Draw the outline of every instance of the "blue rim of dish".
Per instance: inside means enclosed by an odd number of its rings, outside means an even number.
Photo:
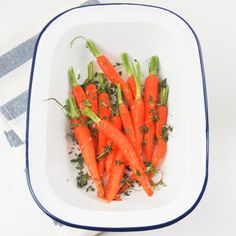
[[[109,3],[105,4],[96,4],[84,6],[80,6],[69,9],[61,13],[48,22],[46,26],[42,30],[39,35],[35,46],[32,63],[30,76],[29,91],[27,108],[26,129],[26,173],[27,183],[31,194],[33,198],[41,210],[50,217],[60,223],[67,226],[84,229],[90,230],[101,231],[112,231],[116,232],[129,231],[142,231],[156,229],[168,226],[173,224],[179,221],[189,214],[193,211],[200,201],[205,191],[207,183],[208,177],[209,151],[209,135],[208,112],[208,105],[207,98],[206,83],[204,67],[201,47],[200,42],[195,32],[188,22],[179,15],[171,10],[162,7],[150,5],[143,4],[127,3]],[[29,168],[28,144],[29,128],[30,105],[32,84],[36,57],[38,45],[41,37],[46,29],[48,28],[51,23],[64,14],[75,9],[82,8],[92,7],[97,6],[101,7],[106,6],[112,6],[116,6],[125,5],[155,8],[163,10],[175,15],[183,21],[189,28],[193,34],[196,40],[198,48],[201,69],[204,99],[205,111],[206,128],[205,126],[206,142],[206,173],[202,189],[197,199],[190,209],[189,209],[184,213],[176,218],[167,222],[160,224],[147,226],[133,227],[121,227],[117,228],[113,227],[101,227],[87,226],[75,224],[60,219],[52,214],[46,209],[42,205],[37,198],[33,190],[30,179]]]

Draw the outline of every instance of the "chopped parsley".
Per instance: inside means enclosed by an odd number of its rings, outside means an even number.
[[[173,128],[171,126],[167,126],[167,125],[163,127],[162,130],[162,137],[165,142],[167,142],[169,137],[169,133],[172,132]]]
[[[141,176],[140,172],[138,170],[134,170],[134,174],[137,176]]]
[[[95,191],[95,189],[91,184],[90,186],[86,188],[86,192],[93,191],[91,192]]]
[[[98,155],[96,159],[98,160],[101,159],[106,156],[110,153],[111,153],[112,149],[112,145],[108,145],[110,146],[104,146],[103,148],[103,152],[102,153]]]
[[[92,126],[94,122],[93,123],[93,119],[92,121],[88,116],[84,122],[85,125],[88,126]]]
[[[144,125],[140,127],[139,126],[141,134],[143,134],[148,133],[148,129],[149,131],[148,127],[147,127]]]
[[[72,159],[71,162],[76,164],[76,169],[81,170],[84,168],[84,160],[82,154],[83,153],[78,153],[80,154],[76,154],[77,159],[76,157],[76,159]]]
[[[153,141],[156,146],[158,138],[155,134],[154,136]]]
[[[129,128],[125,128],[124,130],[126,134],[130,134],[130,129]]]
[[[119,160],[115,160],[115,165],[116,165],[118,166],[123,164],[126,163]]]
[[[167,84],[167,79],[164,79],[160,81],[160,86],[159,87],[160,89],[165,88],[166,88]]]
[[[84,102],[85,106],[90,107],[92,105],[90,101],[87,99],[85,99],[84,101],[83,99],[83,104]]]
[[[147,174],[157,173],[157,171],[154,167],[152,163],[153,162],[144,162],[146,168],[145,171]]]
[[[78,174],[77,179],[76,177],[77,185],[78,188],[82,188],[86,186],[87,185],[90,178],[89,174],[87,173],[82,172],[84,171],[80,171]]]
[[[143,146],[147,144],[147,141],[144,139],[143,138],[142,145]]]

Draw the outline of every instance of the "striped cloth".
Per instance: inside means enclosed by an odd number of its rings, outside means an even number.
[[[5,138],[9,144],[9,148],[18,149],[19,156],[22,158],[22,163],[20,160],[19,174],[25,161],[24,156],[25,156],[24,149],[25,138],[26,120],[26,116],[28,93],[29,79],[33,53],[38,34],[37,34],[6,53],[0,56],[0,127],[0,131],[3,130]],[[87,236],[91,236],[100,234],[100,232],[80,230],[64,226],[54,221],[51,225],[55,228],[54,235]],[[81,5],[90,5],[100,3],[96,0],[89,0]],[[9,180],[9,184],[3,187],[9,188],[14,188],[14,185],[9,186],[10,182]],[[26,194],[24,192],[24,200]],[[5,191],[4,188],[1,190]]]
[[[30,76],[30,72],[31,64],[34,48],[38,35],[36,35],[14,48],[0,57],[0,119],[4,126],[4,132],[5,136],[9,143],[10,147],[17,147],[24,144],[25,140],[25,132],[26,116],[28,93],[28,85]],[[100,2],[97,0],[89,0],[81,5],[88,5],[97,4]]]

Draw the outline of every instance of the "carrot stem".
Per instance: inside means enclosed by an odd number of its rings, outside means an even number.
[[[101,54],[100,53],[96,46],[91,40],[86,38],[82,36],[78,36],[74,38],[71,42],[70,47],[72,47],[74,43],[77,39],[84,39],[86,42],[86,46],[95,57],[97,57]]]
[[[133,75],[132,70],[130,64],[130,62],[128,54],[125,52],[121,54],[121,59],[125,67],[126,72],[128,77],[129,77]]]
[[[119,105],[123,104],[122,92],[120,84],[117,84],[117,99],[118,105]]]
[[[82,114],[90,118],[97,124],[102,120],[92,111],[92,110],[87,107],[86,107],[82,109],[81,112]]]
[[[74,97],[75,96],[70,96],[66,101],[69,112],[68,115],[70,119],[74,119],[79,117],[80,115],[79,111],[76,105],[76,103]]]
[[[149,63],[149,74],[152,75],[157,75],[157,74],[159,70],[159,58],[156,56],[152,56]]]
[[[136,94],[135,99],[137,100],[141,99],[141,67],[139,62],[137,62],[136,65],[136,67],[134,63],[131,64],[132,70],[134,76],[136,87]]]
[[[100,94],[102,92],[106,92],[107,85],[104,74],[102,73],[98,73],[99,85],[99,89],[98,87]]]
[[[166,106],[167,104],[168,96],[169,92],[169,88],[166,84],[166,87],[162,88],[160,94],[160,105],[162,105]]]
[[[90,61],[87,68],[88,72],[88,79],[91,83],[93,80],[93,64],[94,64],[92,60],[91,63]]]
[[[75,72],[73,67],[71,66],[68,71],[69,78],[70,84],[73,88],[74,87],[78,85],[76,78]]]

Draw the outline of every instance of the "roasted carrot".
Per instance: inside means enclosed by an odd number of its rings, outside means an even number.
[[[165,87],[161,89],[160,94],[160,104],[158,107],[158,118],[159,118],[156,124],[157,147],[157,150],[152,159],[153,166],[156,168],[160,165],[165,156],[167,149],[167,143],[166,145],[167,139],[167,131],[165,127],[167,121],[168,109],[167,104],[169,89],[167,85]]]
[[[98,99],[97,88],[95,84],[93,82],[93,62],[91,61],[88,65],[88,78],[89,84],[86,86],[85,91],[87,99],[90,103],[91,104],[90,109],[96,114],[98,114]]]
[[[136,179],[136,177],[134,173],[132,173],[126,182],[127,183],[124,183],[120,189],[119,188],[118,194],[121,194],[128,190],[131,186],[132,184]]]
[[[103,74],[99,73],[98,75],[99,79],[99,104],[99,115],[101,118],[102,119],[110,120],[112,112],[111,111],[111,107],[109,95],[106,91],[106,82]],[[100,178],[103,178],[105,169],[105,163],[106,155],[103,155],[109,147],[107,147],[107,141],[108,141],[104,134],[102,132],[98,131],[98,157],[101,156],[103,156],[102,157],[98,159],[98,168],[100,176]]]
[[[142,167],[145,168],[145,167],[142,160],[142,156],[139,151],[137,141],[135,134],[135,130],[133,124],[130,113],[126,104],[123,103],[122,97],[122,93],[120,85],[118,83],[117,88],[117,97],[119,110],[122,121],[124,132],[133,146],[134,146],[135,151],[136,151],[141,163]]]
[[[124,93],[124,95],[129,105],[131,106],[133,102],[133,99],[132,94],[128,85],[122,78],[114,67],[111,62],[106,56],[101,54],[94,43],[89,39],[87,39],[81,36],[79,36],[72,40],[71,45],[73,45],[73,43],[76,39],[81,38],[85,39],[86,41],[86,46],[95,57],[96,57],[98,65],[99,65],[103,72],[108,78],[110,80],[115,84],[120,84]]]
[[[131,169],[136,176],[136,178],[143,188],[149,197],[153,194],[153,193],[149,180],[142,166],[139,158],[133,146],[125,135],[114,126],[111,122],[107,120],[101,119],[87,107],[81,110],[82,114],[83,114],[89,117],[98,125],[99,129],[103,132],[106,137],[111,139],[117,146],[122,152],[123,155],[125,159],[128,163],[131,168]]]
[[[104,198],[104,191],[101,180],[99,176],[96,160],[96,156],[91,136],[88,127],[84,125],[83,121],[81,121],[79,116],[79,112],[76,106],[75,101],[73,96],[71,96],[67,101],[67,105],[69,112],[69,118],[71,119],[71,123],[73,126],[73,131],[75,135],[77,141],[80,147],[81,152],[90,174],[96,186],[98,192],[97,193],[99,198]]]
[[[119,148],[116,153],[111,171],[110,178],[109,178],[106,190],[106,198],[107,202],[109,202],[116,198],[118,192],[120,188],[122,178],[124,174],[125,168],[125,160],[122,152]]]
[[[94,75],[93,70],[94,64],[92,60],[88,65],[88,74],[87,83],[88,83],[85,89],[86,98],[91,105],[90,108],[95,114],[98,114],[98,97],[97,88],[95,84],[94,83]],[[90,130],[94,145],[95,149],[96,154],[97,152],[98,141],[97,128],[95,124],[93,124],[89,126]]]
[[[114,157],[116,153],[117,149],[116,145],[113,144],[111,140],[108,140],[107,146],[108,146],[112,145],[112,149],[111,153],[107,155],[105,163],[106,179],[107,182],[109,182],[110,175],[111,173],[111,169],[114,161]],[[112,117],[111,121],[112,123],[117,129],[122,130],[122,121],[119,115],[120,114],[116,114],[116,115]]]
[[[80,109],[82,109],[86,107],[86,96],[84,92],[82,87],[77,83],[75,73],[73,67],[70,67],[68,72],[69,74],[69,78],[70,84],[72,88],[72,92],[75,98],[76,102]]]
[[[144,91],[145,113],[145,127],[147,127],[148,131],[148,132],[144,134],[144,149],[145,157],[146,161],[151,161],[153,154],[154,146],[155,124],[158,118],[157,117],[157,106],[158,94],[159,78],[157,77],[158,69],[158,57],[156,56],[152,56],[150,60],[149,67],[149,76],[146,78],[145,83]]]
[[[118,83],[117,88],[117,96],[119,112],[121,117],[124,129],[124,133],[125,133],[129,140],[133,145],[136,150],[136,146],[137,140],[136,142],[135,132],[131,117],[130,113],[126,104],[124,103],[123,103],[121,87]]]
[[[136,93],[136,85],[133,73],[132,74],[132,69],[131,69],[128,57],[128,54],[126,53],[122,53],[121,55],[121,59],[125,67],[126,72],[128,77],[127,82],[129,86],[133,96],[133,99],[135,99]]]
[[[136,86],[136,93],[135,100],[131,108],[131,114],[133,121],[137,143],[137,149],[140,156],[142,156],[142,152],[143,138],[144,134],[148,132],[148,130],[146,126],[145,128],[144,121],[144,104],[141,93],[141,70],[139,62],[136,63],[136,69],[134,63],[131,64],[131,67],[134,75]]]

